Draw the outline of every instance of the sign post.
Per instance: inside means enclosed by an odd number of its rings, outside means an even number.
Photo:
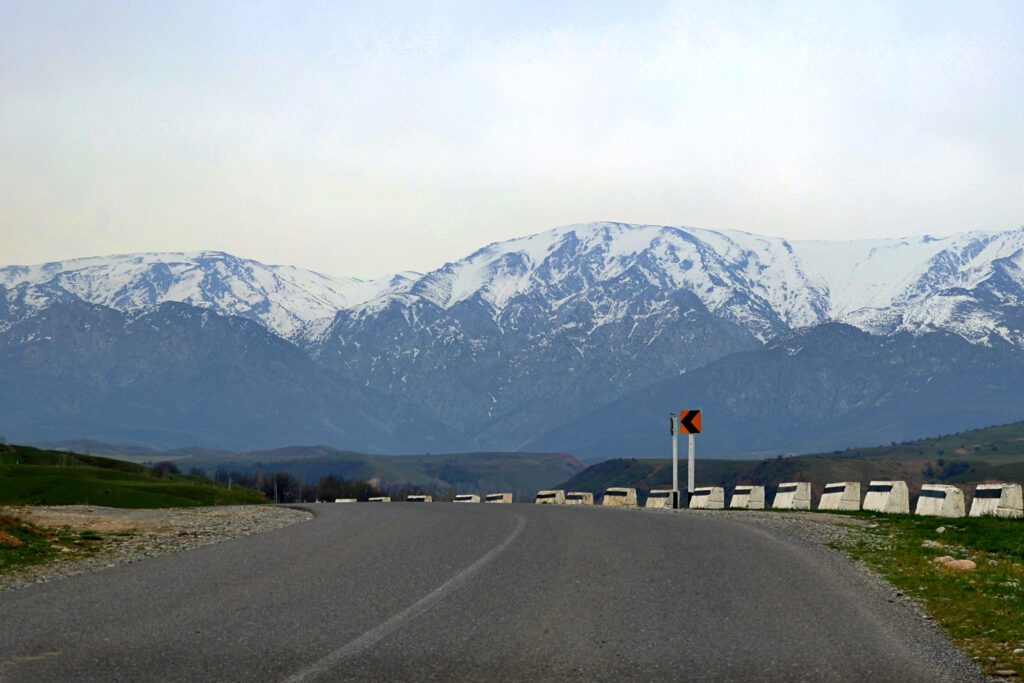
[[[687,495],[685,499],[685,504],[687,508],[695,488],[695,435],[701,432],[702,428],[702,418],[700,410],[684,410],[680,412],[678,423],[679,429],[676,431],[681,431],[687,433],[689,437],[688,442],[688,468]]]
[[[695,434],[691,432],[688,436],[688,467],[687,498],[687,506],[689,506],[689,502],[692,498],[695,487]]]
[[[672,437],[672,448],[673,458],[671,503],[672,509],[679,509],[679,482],[678,449],[679,417],[674,414],[670,414],[670,433]]]

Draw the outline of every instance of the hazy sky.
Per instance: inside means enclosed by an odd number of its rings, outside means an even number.
[[[372,275],[404,269],[428,270],[488,243],[569,223],[604,219],[737,229],[796,238],[845,238],[1015,228],[1024,222],[1024,1],[1004,2],[566,2],[129,2],[0,1],[0,263],[30,263],[111,252],[219,249],[273,263],[289,263],[341,275]]]

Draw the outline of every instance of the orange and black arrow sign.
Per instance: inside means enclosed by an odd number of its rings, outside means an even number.
[[[684,410],[680,412],[680,433],[692,434],[701,433],[702,422],[700,410]]]

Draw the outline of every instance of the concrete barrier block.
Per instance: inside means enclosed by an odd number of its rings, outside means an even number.
[[[506,504],[511,504],[513,501],[513,493],[493,493],[488,495],[484,498],[486,503]]]
[[[369,502],[377,502],[388,503],[392,502],[390,496],[385,496],[381,497],[373,497],[369,498]]]
[[[672,505],[673,501],[673,490],[652,490],[649,493],[644,506],[647,509],[673,509]]]
[[[611,487],[606,490],[602,499],[601,506],[624,507],[637,507],[637,494],[635,488],[621,487]]]
[[[481,503],[481,496],[474,494],[457,494],[452,502],[459,503]]]
[[[824,487],[822,495],[819,501],[818,510],[853,511],[861,510],[861,486],[859,482],[837,482],[828,484]]]
[[[336,498],[334,502],[337,503],[355,503],[357,499],[353,498]]]
[[[689,509],[724,509],[725,505],[725,491],[723,487],[700,487],[694,489],[689,505]]]
[[[811,486],[809,482],[787,482],[779,485],[773,502],[772,509],[780,509],[811,510]]]
[[[922,488],[915,510],[915,515],[958,518],[965,516],[965,499],[963,491],[959,488],[951,485],[925,484]]]
[[[414,494],[407,496],[407,502],[414,502],[429,503],[434,501],[431,495]]]
[[[544,490],[539,491],[535,499],[536,504],[565,504],[565,492],[562,490]]]
[[[879,480],[870,482],[862,506],[863,510],[892,514],[909,514],[909,492],[906,482],[898,481]]]
[[[582,492],[574,491],[572,492],[568,492],[565,497],[565,505],[594,505],[594,494],[590,492]]]
[[[1001,484],[982,484],[977,486],[970,510],[970,517],[992,516],[1017,519],[1024,518],[1024,498],[1022,498],[1022,486],[1018,484],[999,483]]]
[[[729,507],[733,509],[764,509],[765,505],[765,490],[763,486],[746,485],[736,486],[733,492]]]

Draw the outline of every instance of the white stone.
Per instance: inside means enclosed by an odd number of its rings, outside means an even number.
[[[637,507],[637,494],[635,488],[623,487],[611,487],[606,490],[601,503],[602,506],[622,507]]]
[[[982,484],[977,486],[970,510],[970,517],[991,516],[1019,519],[1024,517],[1024,500],[1022,500],[1022,486],[1018,484],[1002,483],[998,484]]]
[[[861,504],[860,492],[861,487],[859,482],[838,482],[828,484],[824,487],[822,495],[819,501],[818,510],[847,511],[853,511],[860,510]]]
[[[773,502],[772,509],[780,509],[811,510],[811,486],[809,482],[787,482],[779,484]]]
[[[573,491],[566,494],[565,499],[565,505],[594,505],[594,494],[590,492],[583,492]]]
[[[513,494],[508,492],[504,492],[500,493],[494,493],[488,494],[485,498],[485,503],[506,504],[511,504],[513,501]]]
[[[725,505],[725,491],[723,487],[700,487],[694,489],[693,493],[690,498],[689,509],[724,509]]]
[[[648,495],[644,507],[648,509],[672,509],[672,490],[651,490]]]
[[[956,486],[935,484],[925,484],[922,488],[915,510],[916,515],[926,516],[949,517],[954,518],[966,516],[964,492]]]
[[[868,489],[865,495],[862,508],[867,511],[895,514],[909,514],[909,492],[906,482],[900,481],[879,480],[870,482]]]
[[[733,509],[764,509],[765,505],[765,491],[764,486],[742,485],[734,488],[729,507]]]
[[[536,504],[565,504],[565,494],[564,490],[544,490],[539,491],[535,499]]]

